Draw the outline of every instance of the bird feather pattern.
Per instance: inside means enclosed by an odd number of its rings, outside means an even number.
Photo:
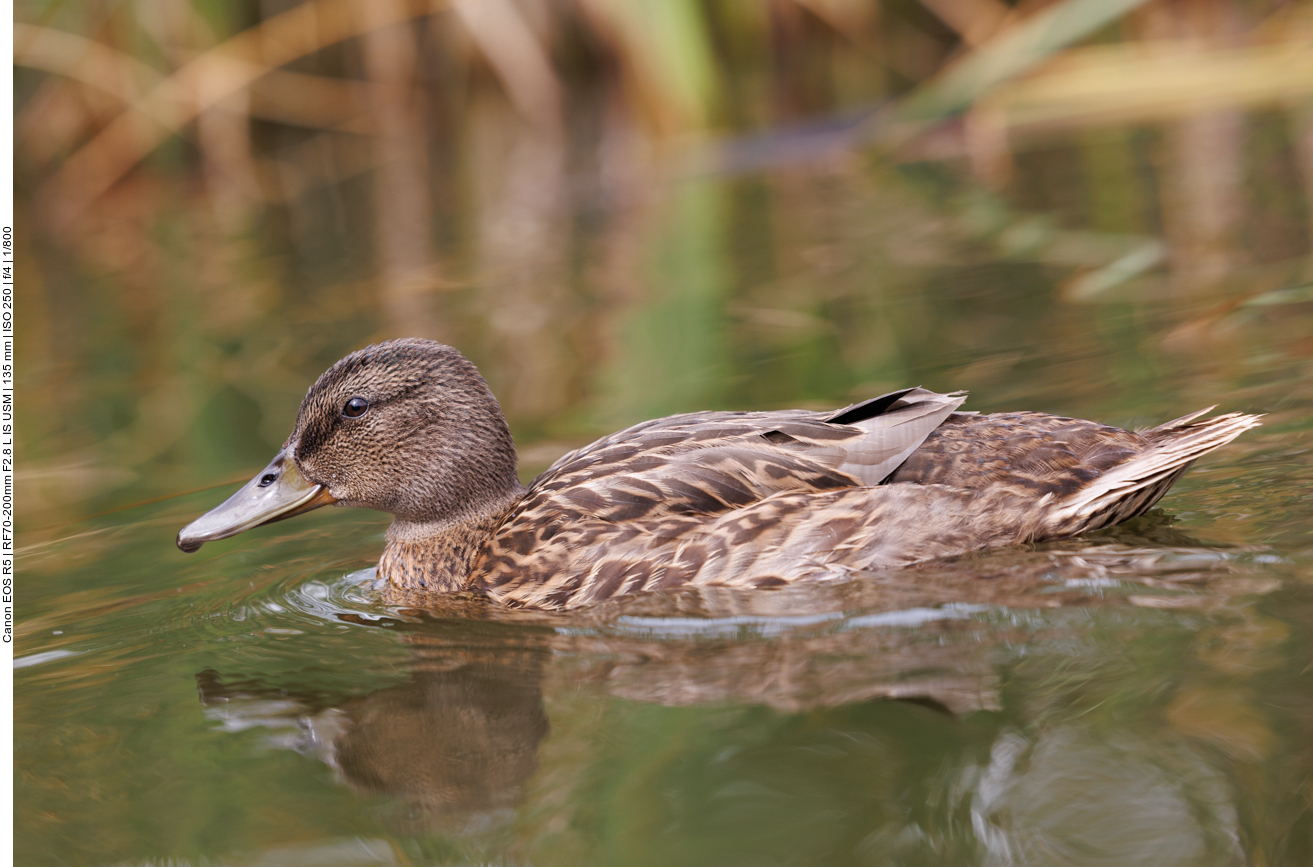
[[[391,341],[351,354],[326,371],[308,392],[283,451],[248,485],[178,534],[182,550],[331,503],[380,509],[394,514],[378,573],[395,587],[433,593],[475,589],[509,606],[562,609],[630,594],[693,587],[765,588],[803,580],[822,581],[1000,546],[1062,537],[1123,521],[1150,509],[1194,461],[1260,423],[1257,416],[1232,413],[1206,419],[1207,409],[1142,432],[1036,412],[979,414],[959,411],[965,396],[909,387],[834,411],[700,412],[655,419],[615,433],[563,456],[526,489],[517,478],[514,444],[501,409],[474,365],[449,346],[414,339]]]

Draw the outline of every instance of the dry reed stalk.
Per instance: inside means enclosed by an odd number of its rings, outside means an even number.
[[[60,75],[109,94],[126,103],[134,103],[146,91],[158,85],[164,77],[157,70],[126,53],[99,42],[77,34],[46,27],[15,21],[14,26],[14,64]]]
[[[146,114],[155,103],[144,101],[143,96],[162,83],[167,77],[152,67],[117,49],[80,35],[16,21],[15,64],[47,72],[108,95],[122,103],[125,110],[138,113],[172,130],[173,114],[157,117]],[[362,133],[368,131],[357,122],[367,106],[375,101],[370,83],[273,68],[249,87],[249,104],[242,113],[260,119],[296,126]],[[30,126],[29,113],[34,110],[31,103],[23,108],[19,128]],[[177,98],[194,105],[197,94],[177,92]],[[225,111],[225,104],[221,101],[213,110]],[[61,146],[72,146],[72,138],[65,139]]]
[[[1052,130],[1066,131],[1074,127],[1173,121],[1217,109],[1248,108],[1295,103],[1313,95],[1313,53],[1305,41],[1237,48],[1224,48],[1174,40],[1070,49],[1034,75],[1003,85],[977,103],[979,108],[999,113],[1001,122],[1013,133],[1041,133]]]
[[[869,3],[864,0],[793,0],[800,6],[822,21],[856,47],[871,55],[878,55],[878,47],[874,38],[874,29],[881,16],[883,7],[878,3]]]
[[[61,170],[48,184],[43,197],[54,204],[55,216],[65,220],[75,217],[174,132],[226,98],[245,89],[272,70],[338,42],[438,11],[446,5],[440,0],[431,0],[421,7],[400,3],[374,4],[371,0],[310,0],[230,38],[187,63],[157,84],[135,103],[137,110],[124,112],[69,158]]]
[[[450,0],[452,8],[498,76],[517,111],[545,134],[558,137],[563,134],[564,118],[564,99],[562,86],[546,52],[512,0]]]
[[[424,294],[434,281],[430,238],[433,222],[430,204],[428,161],[425,146],[427,139],[416,96],[417,38],[404,14],[406,6],[402,0],[374,0],[369,5],[362,40],[365,68],[378,97],[370,108],[376,169],[373,176],[375,254],[385,318],[392,333],[442,339],[445,335]]]
[[[921,0],[922,4],[958,34],[967,46],[974,48],[983,44],[1006,25],[1014,11],[1000,0]]]
[[[617,56],[621,61],[632,104],[649,120],[657,137],[670,136],[706,129],[720,94],[710,33],[699,6],[691,0],[664,0],[656,4],[639,0],[579,0],[579,6],[596,32],[615,47]]]
[[[897,113],[910,132],[962,110],[995,88],[1028,72],[1069,46],[1144,4],[1148,0],[1067,0],[1018,21],[966,55],[957,60],[923,84],[901,102]]]

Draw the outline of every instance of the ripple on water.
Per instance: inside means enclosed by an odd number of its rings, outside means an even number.
[[[22,623],[21,650],[12,663],[27,687],[82,691],[133,668],[174,665],[181,657],[194,657],[196,661],[184,663],[191,673],[232,658],[229,654],[235,649],[254,665],[259,659],[287,661],[311,655],[326,667],[341,666],[338,656],[350,657],[352,643],[340,641],[344,632],[397,622],[398,614],[380,599],[372,569],[344,573],[284,573],[272,581],[211,580],[148,593],[98,593],[87,597],[82,606],[70,605]],[[392,654],[384,648],[353,670],[390,670]],[[370,630],[382,637],[385,630]]]
[[[1182,619],[1220,609],[1231,596],[1268,593],[1276,584],[1272,575],[1299,567],[1269,549],[1221,549],[1182,543],[1179,534],[1151,522],[1102,539],[1073,541],[1027,551],[1011,549],[908,570],[856,576],[849,581],[746,592],[707,587],[669,596],[626,599],[578,612],[542,614],[504,610],[492,605],[429,611],[397,604],[379,586],[374,568],[347,572],[301,550],[278,561],[271,552],[254,571],[235,555],[195,562],[195,582],[134,592],[95,590],[78,603],[33,620],[14,667],[29,677],[68,679],[181,652],[224,653],[222,647],[242,646],[249,659],[308,657],[326,661],[350,654],[345,632],[396,644],[387,633],[467,628],[471,619],[509,620],[557,630],[561,636],[630,638],[650,642],[761,640],[845,632],[908,630],[935,633],[947,627],[962,640],[980,641],[979,630],[1049,630],[1071,619],[1059,613],[1114,608],[1133,618],[1145,615]],[[562,649],[569,653],[592,652],[567,640]]]
[[[214,637],[248,638],[260,635],[275,636],[295,636],[387,624],[402,615],[385,601],[379,591],[374,567],[333,576],[318,574],[309,576],[299,575],[261,585],[248,585],[245,590],[222,598],[211,598],[204,610],[189,612],[179,617],[178,627],[201,626]]]

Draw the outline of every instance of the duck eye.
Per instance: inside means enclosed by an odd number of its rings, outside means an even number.
[[[365,414],[369,408],[368,401],[360,397],[352,397],[345,405],[342,411],[343,416],[349,418],[357,418]]]

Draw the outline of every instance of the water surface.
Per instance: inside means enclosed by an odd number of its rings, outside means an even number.
[[[1313,346],[1303,198],[1289,183],[1256,188],[1251,221],[1208,280],[1166,260],[1132,275],[1105,270],[1155,237],[1160,165],[1152,137],[1070,142],[1026,156],[1010,195],[987,192],[953,167],[851,158],[766,172],[658,181],[624,207],[586,198],[542,211],[492,194],[475,228],[454,217],[441,264],[450,280],[411,292],[378,275],[360,190],[349,177],[234,231],[148,190],[122,193],[145,209],[78,241],[39,236],[24,253],[45,282],[23,310],[23,477],[15,715],[17,863],[62,865],[669,864],[1295,865],[1313,862]],[[181,555],[173,534],[265,463],[289,430],[301,393],[327,363],[367,341],[406,334],[450,339],[482,366],[510,415],[528,477],[569,448],[628,423],[693,408],[834,407],[902,385],[972,390],[970,409],[1039,409],[1129,426],[1155,424],[1207,405],[1268,413],[1263,427],[1201,461],[1149,517],[1088,538],[859,577],[841,584],[630,599],[568,616],[507,612],[466,597],[426,606],[387,597],[369,571],[381,549],[384,517],[329,509]],[[1082,170],[1101,161],[1129,167],[1130,200],[1086,199]],[[1255,123],[1253,174],[1292,158],[1286,128]],[[535,183],[532,156],[500,153],[475,175]]]

